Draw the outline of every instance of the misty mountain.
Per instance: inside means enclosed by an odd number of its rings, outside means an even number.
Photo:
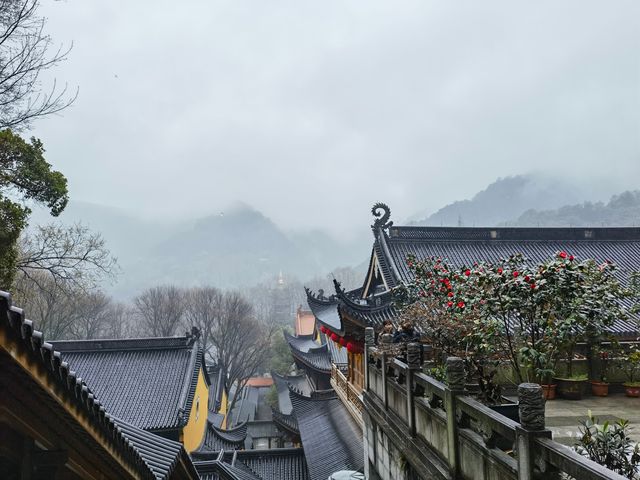
[[[532,175],[519,175],[511,177],[500,178],[468,200],[460,200],[447,205],[425,218],[412,222],[418,225],[445,226],[492,226],[518,218],[524,212],[533,208],[540,209],[551,209],[585,200],[581,193],[581,189],[560,179],[550,178]]]
[[[515,220],[504,224],[511,226],[640,226],[640,191],[625,191],[618,195],[614,195],[607,203],[599,202],[588,202],[572,205],[567,205],[557,209],[547,210],[540,210],[532,209],[525,212]]]
[[[108,289],[116,295],[128,297],[147,287],[159,284],[178,284],[186,287],[205,284],[228,288],[247,287],[271,280],[281,272],[288,278],[308,279],[324,275],[337,267],[361,264],[367,259],[370,236],[361,242],[342,243],[323,231],[299,232],[286,232],[260,212],[244,204],[238,204],[219,213],[194,220],[154,222],[137,218],[121,210],[83,202],[71,202],[59,219],[51,218],[45,211],[35,210],[30,223],[34,225],[58,221],[64,224],[81,223],[102,234],[113,255],[117,257],[121,270],[117,283]]]

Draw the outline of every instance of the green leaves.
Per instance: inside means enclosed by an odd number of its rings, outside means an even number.
[[[589,410],[586,420],[581,423],[580,433],[581,437],[574,448],[579,454],[583,455],[605,467],[630,479],[635,478],[636,472],[640,466],[640,444],[634,444],[628,435],[629,420],[620,419],[613,424],[606,421],[601,425]]]
[[[0,189],[6,192],[11,190],[26,200],[33,200],[47,206],[53,216],[59,215],[64,209],[68,201],[67,182],[65,177],[59,172],[52,170],[50,164],[46,162],[43,155],[45,151],[40,140],[32,138],[30,143],[25,142],[20,136],[16,135],[9,130],[1,130],[0,135]]]
[[[43,157],[44,151],[43,144],[33,137],[30,143],[25,142],[22,138],[8,130],[1,130],[0,135],[0,289],[8,290],[13,282],[17,258],[16,243],[22,230],[26,226],[28,217],[31,212],[24,202],[29,200],[48,206],[52,215],[57,216],[62,212],[68,202],[67,181],[61,173],[53,170]]]

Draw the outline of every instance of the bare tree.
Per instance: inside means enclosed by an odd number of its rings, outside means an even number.
[[[19,276],[16,281],[16,301],[25,311],[28,317],[36,323],[38,329],[42,331],[46,337],[53,339],[61,339],[67,337],[74,319],[74,310],[73,293],[60,284],[56,284],[50,276],[42,272],[38,272],[29,277]]]
[[[211,338],[214,327],[218,321],[223,307],[225,296],[220,290],[214,287],[202,287],[198,288],[193,288],[185,292],[184,323],[187,328],[197,327],[201,333],[201,340],[205,351],[210,357],[215,358],[214,352],[212,350]]]
[[[113,278],[118,270],[117,261],[106,248],[105,241],[99,233],[92,232],[85,226],[78,224],[71,226],[65,226],[52,224],[36,227],[34,232],[24,234],[20,240],[17,268],[21,274],[37,283],[40,279],[45,278],[39,273],[44,273],[46,278],[51,278],[55,284],[65,284],[71,288],[89,291],[96,287],[97,283],[104,278]]]
[[[92,339],[104,337],[108,318],[109,309],[111,302],[110,298],[101,291],[96,291],[87,293],[79,292],[72,298],[73,311],[72,315],[73,321],[70,326],[69,330],[72,338],[79,339]]]
[[[176,286],[170,285],[149,288],[134,299],[134,308],[145,336],[169,336],[174,335],[177,329],[181,324],[183,314],[184,296],[184,292]]]
[[[109,306],[105,314],[104,331],[104,338],[126,338],[134,336],[135,332],[133,323],[131,322],[132,314],[132,310],[130,306],[126,304],[112,301]]]
[[[210,342],[215,351],[216,358],[227,374],[227,386],[236,385],[236,392],[229,407],[229,412],[241,394],[249,378],[253,376],[267,366],[270,355],[270,346],[273,330],[254,318],[252,305],[240,294],[236,292],[226,292],[224,296],[219,314],[212,328]]]
[[[34,119],[59,112],[72,104],[78,93],[69,95],[67,86],[59,88],[55,80],[49,89],[43,90],[40,80],[42,72],[62,62],[70,51],[70,47],[53,49],[51,37],[44,33],[45,19],[38,15],[39,0],[0,0],[0,129],[7,128],[18,130],[28,127]]]

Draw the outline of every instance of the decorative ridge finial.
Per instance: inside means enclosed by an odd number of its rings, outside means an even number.
[[[391,211],[388,205],[380,202],[374,204],[371,210],[372,215],[376,218],[371,228],[375,230],[380,229],[387,229],[391,227],[393,223],[390,219]]]

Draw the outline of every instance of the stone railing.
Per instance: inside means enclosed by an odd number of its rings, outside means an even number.
[[[356,389],[347,379],[341,371],[334,365],[332,365],[331,382],[334,389],[353,417],[362,429],[363,425],[363,420],[362,413],[364,409],[364,405],[361,396]]]
[[[420,347],[416,344],[408,344],[405,362],[388,356],[384,349],[379,349],[372,344],[372,332],[367,332],[364,402],[364,437],[368,478],[409,478],[525,480],[543,477],[547,479],[572,478],[583,480],[623,479],[624,478],[576,453],[571,449],[552,440],[550,431],[545,428],[544,402],[541,387],[536,384],[521,384],[518,388],[518,408],[520,423],[511,420],[465,394],[464,362],[458,358],[447,358],[447,386],[420,372]]]

